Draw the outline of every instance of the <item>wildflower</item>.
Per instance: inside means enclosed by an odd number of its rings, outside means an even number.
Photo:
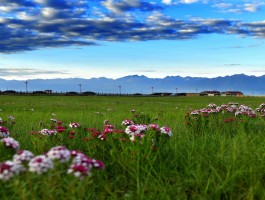
[[[160,128],[161,133],[164,134],[168,135],[169,137],[173,136],[173,135],[170,128],[165,126],[164,126]]]
[[[40,175],[41,174],[45,173],[46,172],[51,169],[53,169],[54,166],[53,165],[52,159],[44,155],[40,155],[38,156],[37,156],[31,159],[29,163],[29,170],[30,172],[34,172]]]
[[[9,132],[7,128],[3,126],[0,126],[0,138],[4,138],[9,136]]]
[[[70,151],[63,146],[57,146],[52,148],[48,151],[47,156],[53,160],[59,160],[59,162],[63,163],[68,161],[70,159],[71,155]]]
[[[211,108],[216,108],[218,106],[216,104],[212,103],[211,103],[207,106]]]
[[[75,164],[70,165],[70,166],[67,171],[68,174],[72,174],[76,177],[82,179],[87,176],[90,175],[90,169],[87,165],[83,165],[79,163]]]
[[[34,157],[34,154],[31,152],[27,150],[19,150],[13,157],[13,161],[17,163],[22,163],[26,161],[28,161]]]
[[[7,117],[12,121],[16,119],[14,118],[16,117],[12,116]]]
[[[189,113],[192,115],[199,115],[199,112],[201,111],[195,110]]]
[[[71,131],[70,130],[69,135],[75,135],[77,133],[73,131]]]
[[[104,163],[98,160],[90,158],[83,154],[79,154],[73,159],[72,163],[75,164],[79,164],[86,165],[90,168],[94,168],[103,169],[105,167]]]
[[[55,122],[57,122],[57,119],[55,118],[51,118],[50,121]]]
[[[56,135],[57,131],[56,130],[42,129],[39,133],[43,135],[47,135],[48,136],[52,135]]]
[[[84,155],[83,152],[76,150],[70,150],[70,153],[71,157],[75,157],[79,155]]]
[[[0,179],[6,181],[4,180],[9,180],[11,178],[15,175],[19,174],[20,172],[25,170],[25,169],[21,164],[11,161],[7,161],[0,163]]]
[[[71,124],[70,122],[69,127],[74,128],[80,127],[80,124],[75,122],[72,123]]]
[[[57,126],[56,128],[58,133],[59,132],[60,133],[65,131],[65,127],[63,126]]]
[[[103,128],[104,130],[107,129],[114,129],[115,127],[114,126],[110,124],[106,124]]]
[[[148,127],[149,130],[159,131],[159,126],[156,124],[149,124]]]
[[[140,125],[137,124],[128,126],[127,127],[125,130],[125,133],[129,135],[132,135],[142,133],[146,131],[147,130],[147,126],[145,125]]]
[[[18,150],[20,145],[19,146],[19,142],[14,139],[15,138],[9,137],[7,138],[5,138],[1,139],[1,140],[5,147],[10,148],[16,150]]]
[[[57,120],[57,124],[60,125],[62,124],[62,121]]]
[[[134,123],[132,120],[126,119],[122,121],[121,125],[127,126],[135,124]]]

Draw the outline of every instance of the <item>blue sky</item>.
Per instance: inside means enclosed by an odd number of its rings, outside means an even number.
[[[53,78],[84,78],[101,77],[116,78],[136,74],[156,78],[162,78],[168,76],[179,76],[214,77],[243,73],[249,75],[261,76],[265,74],[265,51],[264,47],[265,29],[264,13],[265,9],[265,0],[155,0],[151,1],[137,0],[32,0],[0,0],[0,78],[26,80],[40,78],[48,79]]]

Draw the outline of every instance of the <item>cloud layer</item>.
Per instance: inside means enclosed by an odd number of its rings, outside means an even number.
[[[169,7],[173,8],[177,7],[181,4],[186,4],[201,3],[205,4],[210,3],[206,0],[161,0],[153,2],[141,0],[104,0],[100,1],[92,0],[84,0],[80,1],[66,0],[57,1],[51,0],[0,0],[0,53],[14,53],[52,47],[81,46],[98,45],[102,41],[136,41],[159,40],[175,40],[192,39],[204,34],[231,34],[263,38],[265,37],[265,21],[247,22],[230,19],[210,19],[198,18],[187,20],[181,19],[177,19],[169,14],[165,14],[165,10]],[[264,4],[264,2],[252,3],[234,4],[223,1],[213,1],[212,8],[216,9],[220,12],[232,12],[236,13],[247,12],[257,12]]]

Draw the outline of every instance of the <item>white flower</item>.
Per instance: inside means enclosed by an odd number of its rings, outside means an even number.
[[[126,119],[122,121],[121,125],[130,126],[128,125],[133,125],[134,123],[132,120]]]
[[[18,141],[17,141],[13,138],[11,137],[7,137],[9,138],[5,138],[1,139],[1,141],[4,145],[5,146],[9,148],[15,149],[15,150],[19,149],[19,145],[20,146]]]
[[[59,146],[51,148],[47,154],[47,156],[53,160],[59,160],[59,162],[63,163],[68,161],[70,159],[71,155],[70,151],[63,146]]]
[[[80,125],[81,124],[77,123],[73,122],[75,123],[71,123],[70,122],[69,127],[74,128],[76,128],[80,126]]]
[[[44,155],[41,155],[37,156],[31,159],[29,163],[29,170],[30,172],[34,172],[40,175],[41,174],[46,172],[54,167],[51,158],[48,157]]]
[[[136,124],[135,125],[131,125],[126,127],[125,132],[126,134],[130,135],[139,134],[145,132],[147,129],[148,128],[147,125],[145,125],[139,124],[141,125]]]
[[[43,135],[47,135],[48,136],[52,135],[56,135],[57,131],[55,130],[43,129],[39,132]]]
[[[165,134],[171,137],[172,135],[173,137],[173,135],[170,128],[165,126],[163,127],[161,127],[160,130],[162,134]]]
[[[23,171],[25,171],[25,169],[21,164],[11,161],[6,161],[1,163],[0,164],[0,179],[3,180],[8,180],[13,177],[13,176],[18,174]]]
[[[28,161],[34,157],[34,154],[31,152],[27,150],[19,150],[21,151],[17,151],[19,152],[13,156],[13,161],[18,163],[22,163],[26,161]]]

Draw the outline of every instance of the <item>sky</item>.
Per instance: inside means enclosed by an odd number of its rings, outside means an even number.
[[[7,0],[0,0],[0,78],[8,80],[19,80],[63,78],[93,78],[104,77],[116,79],[127,75],[142,75],[152,78],[163,78],[167,76],[217,77],[243,73],[247,75],[261,76],[265,74],[265,46],[264,42],[265,34],[265,0],[155,0],[151,1],[139,0]]]

